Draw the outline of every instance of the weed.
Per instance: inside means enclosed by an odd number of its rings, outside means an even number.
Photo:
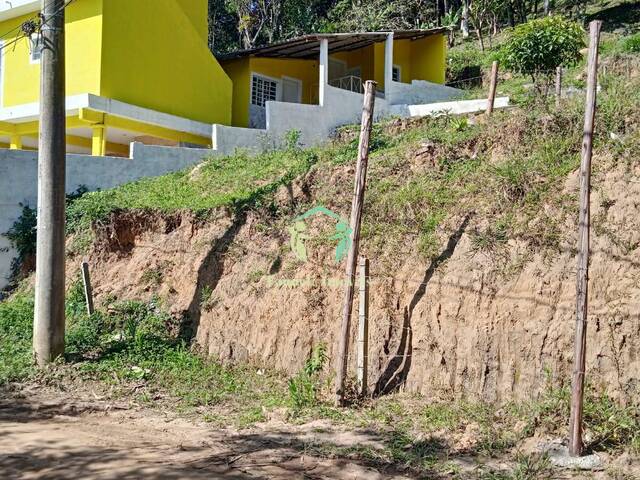
[[[163,270],[160,266],[156,268],[151,268],[144,271],[142,275],[140,280],[142,284],[149,285],[153,285],[157,286],[162,283],[163,275]]]
[[[202,287],[200,294],[200,308],[206,311],[210,311],[215,305],[216,301],[213,290],[210,286],[206,285]]]
[[[289,382],[289,389],[290,403],[294,408],[299,409],[306,407],[311,407],[316,405],[319,386],[319,375],[323,368],[327,360],[326,347],[324,344],[319,344],[313,350],[310,357],[306,362],[302,370],[294,377]]]
[[[247,280],[251,283],[255,283],[259,282],[260,279],[266,275],[266,272],[262,269],[258,269],[251,271],[247,276]]]
[[[294,151],[299,149],[300,145],[301,131],[296,129],[291,129],[284,134],[284,146],[286,150]]]

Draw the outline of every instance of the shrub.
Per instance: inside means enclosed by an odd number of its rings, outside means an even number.
[[[9,240],[12,246],[17,250],[18,256],[13,259],[11,267],[11,277],[16,278],[19,274],[25,261],[31,257],[34,257],[36,252],[36,210],[22,204],[22,214],[10,229],[4,234]]]
[[[585,46],[583,28],[577,23],[567,20],[560,16],[549,16],[543,18],[532,20],[513,29],[500,51],[499,57],[504,67],[517,73],[531,76],[538,92],[546,94],[557,67],[575,65],[581,58],[580,50]]]

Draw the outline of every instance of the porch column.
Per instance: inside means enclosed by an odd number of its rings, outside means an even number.
[[[106,153],[106,126],[101,124],[97,124],[92,126],[92,156],[104,156]]]
[[[328,85],[329,77],[329,57],[328,38],[321,38],[320,41],[319,75],[319,105],[323,107],[325,103],[326,87]]]
[[[387,34],[387,36],[385,43],[385,56],[384,79],[384,84],[385,98],[389,101],[391,85],[393,80],[393,55],[394,37],[394,33],[391,32]]]
[[[22,139],[20,135],[16,134],[12,134],[10,137],[10,149],[13,150],[20,150],[23,148]]]

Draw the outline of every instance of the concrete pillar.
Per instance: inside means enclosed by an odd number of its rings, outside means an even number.
[[[319,103],[321,107],[325,104],[326,86],[328,85],[329,77],[329,57],[328,38],[322,38],[320,41],[319,74]]]
[[[389,102],[390,98],[390,91],[392,82],[393,74],[393,56],[394,36],[393,32],[389,32],[387,36],[385,43],[385,57],[384,80],[384,85],[385,97]]]
[[[97,125],[92,125],[92,156],[104,156],[106,153],[106,126],[101,124]]]
[[[17,134],[14,134],[10,136],[10,149],[13,150],[21,150],[23,147],[22,140],[21,136]]]

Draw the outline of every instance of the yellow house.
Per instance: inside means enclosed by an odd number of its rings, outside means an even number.
[[[360,93],[366,80],[376,80],[378,90],[390,104],[402,102],[407,97],[408,85],[413,84],[415,91],[429,87],[419,85],[421,81],[436,84],[443,84],[445,80],[446,62],[446,28],[425,30],[407,30],[388,32],[313,34],[253,49],[235,52],[218,58],[234,85],[233,93],[232,122],[235,127],[265,128],[265,107],[267,101],[278,101],[317,105],[323,105],[327,85]]]
[[[131,141],[161,145],[189,145],[210,146],[212,124],[231,125],[232,82],[207,47],[208,25],[207,0],[73,0],[66,9],[65,41],[66,49],[67,151],[100,155],[127,155]],[[0,27],[2,50],[0,78],[0,146],[15,148],[37,148],[40,67],[38,33],[26,38],[20,26],[29,21],[38,19],[41,0],[13,0],[0,2]]]

